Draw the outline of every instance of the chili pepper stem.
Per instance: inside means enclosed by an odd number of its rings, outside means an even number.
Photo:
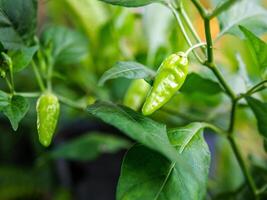
[[[38,69],[35,62],[33,61],[31,62],[33,69],[34,73],[39,86],[42,91],[45,91],[45,86],[43,82],[42,78]]]
[[[195,49],[200,47],[208,45],[204,42],[202,42],[197,44],[196,44],[190,47],[185,53],[186,56],[188,56],[190,52],[191,52]]]

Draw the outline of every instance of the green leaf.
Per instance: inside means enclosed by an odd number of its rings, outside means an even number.
[[[95,159],[103,153],[114,153],[120,151],[118,150],[129,148],[130,144],[127,140],[114,136],[105,134],[97,133],[89,133],[80,137],[65,143],[61,145],[50,153],[53,158],[62,158],[74,160],[85,161],[91,160]]]
[[[52,46],[52,56],[55,63],[60,64],[70,64],[77,63],[84,59],[88,54],[88,42],[85,36],[78,32],[74,30],[69,29],[65,27],[55,26],[49,26],[43,33],[41,39],[42,44],[46,47],[48,48]]]
[[[29,65],[32,60],[34,55],[37,51],[39,47],[38,46],[35,46],[31,47],[25,47],[15,51],[16,50],[12,50],[8,52],[8,54],[11,58],[13,63],[14,72],[18,72],[22,70]]]
[[[216,82],[212,80],[205,78],[204,78],[199,75],[195,73],[190,73],[192,74],[189,74],[184,83],[181,89],[181,92],[190,94],[193,93],[201,93],[209,95],[214,95],[219,93],[223,91],[220,85]]]
[[[101,0],[99,1],[103,1],[103,2],[111,4],[116,5],[127,7],[136,7],[143,6],[153,3],[160,2],[164,2],[164,0]]]
[[[9,103],[9,105],[4,108],[3,111],[4,115],[6,115],[9,119],[11,123],[13,129],[16,131],[18,128],[19,123],[24,117],[28,111],[29,109],[29,104],[28,100],[21,96],[13,96]]]
[[[258,1],[245,0],[241,0],[233,5],[230,9],[223,13],[219,16],[220,27],[221,31],[217,39],[227,33],[239,36],[240,36],[241,38],[242,34],[238,28],[238,25],[241,25],[249,29],[254,31],[257,34],[261,34],[267,31],[267,10],[260,6]]]
[[[267,45],[264,41],[259,38],[253,33],[244,27],[240,26],[240,30],[243,32],[249,43],[249,46],[252,53],[258,66],[261,70],[263,70],[267,68]]]
[[[25,44],[32,40],[35,33],[37,18],[37,0],[11,0],[13,1],[7,0],[0,0],[0,40],[3,45],[6,49],[17,49],[25,46]]]
[[[176,160],[176,151],[171,145],[168,138],[165,125],[159,123],[154,121],[149,118],[137,113],[130,109],[126,107],[116,105],[112,103],[106,102],[98,102],[93,105],[88,107],[87,111],[96,117],[101,119],[105,122],[114,126],[126,134],[130,137],[143,144],[155,150],[160,152],[164,155],[172,160]]]
[[[118,186],[117,191],[117,200],[126,199],[130,200],[141,199],[155,199],[163,200],[167,199],[172,200],[201,200],[205,197],[210,161],[210,152],[202,134],[203,125],[200,123],[195,123],[183,128],[169,131],[169,135],[173,145],[175,146],[180,153],[178,155],[179,157],[185,165],[190,166],[191,170],[190,172],[186,170],[178,164],[170,161],[158,153],[147,148],[141,145],[136,145],[128,151],[124,159]]]
[[[111,103],[99,102],[88,108],[89,113],[116,127],[133,139],[158,152],[165,156],[166,158],[154,152],[153,156],[149,156],[149,152],[142,150],[140,156],[134,156],[136,167],[130,168],[129,173],[133,173],[133,176],[128,177],[128,170],[125,176],[123,170],[118,189],[117,199],[140,199],[140,194],[143,199],[152,199],[158,196],[162,199],[163,195],[162,191],[168,190],[175,191],[175,198],[188,200],[195,199],[201,200],[204,197],[210,159],[208,148],[201,134],[201,132],[206,125],[202,123],[194,123],[187,126],[169,131],[168,136],[165,125],[160,124],[125,107],[115,105]],[[170,171],[170,175],[163,174],[158,169],[164,165],[164,173],[166,168]],[[158,176],[162,185],[154,184]],[[160,159],[160,164],[154,164]],[[149,180],[146,179],[146,173],[149,176]],[[155,167],[156,173],[152,173]],[[124,169],[128,169],[127,165]],[[176,183],[173,187],[172,183]],[[172,195],[171,192],[167,194]],[[169,137],[171,142],[169,142]],[[146,159],[142,162],[140,161]],[[173,178],[173,173],[175,174]]]
[[[118,62],[110,69],[105,72],[102,76],[99,81],[99,85],[104,85],[104,83],[108,80],[117,78],[122,77],[130,79],[150,79],[154,77],[155,76],[155,72],[149,68],[139,63],[130,61],[125,61],[121,62]]]
[[[0,90],[0,111],[5,107],[9,105],[9,95],[6,93]]]
[[[259,100],[252,97],[247,96],[246,99],[246,100],[248,104],[251,108],[257,119],[257,123],[260,134],[263,135],[267,140],[267,103],[264,103]]]

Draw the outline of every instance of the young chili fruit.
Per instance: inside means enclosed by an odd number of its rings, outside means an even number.
[[[150,86],[145,80],[141,79],[135,79],[130,85],[124,97],[123,104],[126,106],[131,108],[136,111],[140,109],[142,105],[145,100],[147,94],[150,88]]]
[[[171,55],[165,59],[161,65],[158,70],[154,81],[153,86],[150,91],[143,106],[142,111],[144,115],[150,115],[161,107],[170,100],[173,95],[178,91],[183,84],[185,80],[188,73],[188,60],[186,54],[182,52],[180,52]]]
[[[38,99],[36,108],[37,112],[37,127],[39,138],[40,143],[45,147],[49,146],[52,140],[53,136],[54,135],[58,120],[60,111],[60,105],[57,97],[54,95],[50,93],[45,93]]]

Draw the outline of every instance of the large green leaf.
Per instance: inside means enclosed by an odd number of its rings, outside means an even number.
[[[253,55],[258,66],[261,70],[263,70],[267,68],[267,44],[250,31],[244,27],[240,26],[241,31],[243,32],[247,40],[248,40],[250,49]]]
[[[130,79],[150,79],[154,77],[155,76],[155,72],[149,68],[139,63],[131,61],[125,61],[121,62],[118,62],[110,69],[103,74],[99,81],[99,85],[102,85],[108,80],[117,78],[122,77]]]
[[[58,64],[71,64],[79,62],[83,59],[88,55],[88,42],[85,36],[78,32],[64,27],[58,26],[49,26],[43,33],[41,39],[43,45],[48,48],[52,46],[52,53],[53,61]]]
[[[22,120],[28,111],[29,109],[29,102],[24,97],[20,96],[13,96],[10,101],[8,106],[7,106],[3,109],[3,113],[8,117],[11,123],[12,127],[15,131],[18,129],[19,122]]]
[[[260,133],[267,139],[267,103],[264,103],[257,99],[248,96],[247,98],[246,96],[246,100],[248,104],[251,108],[257,119],[258,128]]]
[[[34,55],[37,51],[38,50],[38,46],[34,46],[32,47],[25,47],[18,50],[12,50],[8,52],[8,53],[12,60],[13,64],[14,72],[18,72],[22,70],[29,65],[32,60]]]
[[[223,91],[221,87],[218,83],[214,81],[203,77],[195,73],[190,73],[192,74],[189,74],[184,83],[181,89],[181,92],[186,93],[201,93],[209,95],[212,95],[217,94]]]
[[[143,6],[153,3],[160,2],[164,2],[164,0],[99,0],[110,4],[116,5],[128,7],[136,7]]]
[[[241,0],[233,5],[230,9],[220,15],[219,18],[221,31],[218,37],[220,37],[227,33],[239,36],[240,36],[241,38],[242,34],[238,28],[238,25],[241,25],[251,30],[253,30],[253,32],[257,34],[261,34],[267,31],[267,10],[260,6],[258,1],[245,0]]]
[[[130,173],[134,173],[134,176],[128,175],[122,171],[121,179],[118,190],[118,199],[150,199],[157,197],[164,198],[165,193],[161,193],[166,191],[170,196],[173,191],[176,195],[172,195],[172,199],[176,198],[189,200],[202,199],[205,194],[207,177],[210,159],[208,148],[201,134],[201,132],[206,125],[202,123],[193,123],[187,126],[169,131],[167,136],[166,127],[125,107],[115,105],[111,103],[99,102],[88,108],[88,111],[95,116],[116,127],[132,138],[153,150],[162,153],[149,156],[149,152],[144,151],[138,156],[133,156],[137,159],[132,162],[138,162],[138,168],[134,167],[136,171],[129,169]],[[153,183],[159,176],[161,185]],[[155,168],[156,173],[151,174],[149,171],[151,168]],[[151,176],[148,181],[145,177],[146,173]],[[161,172],[161,166],[163,166],[164,175]],[[171,184],[169,184],[169,178],[172,179]],[[161,161],[158,164],[158,157]],[[142,163],[140,159],[145,159]],[[166,167],[169,171],[166,172]],[[156,187],[156,189],[151,188]]]
[[[36,23],[37,19],[37,0],[0,0],[0,40],[6,49],[17,49],[23,47],[27,43],[32,40],[35,33]]]
[[[61,145],[51,152],[51,156],[54,158],[62,158],[74,160],[78,160],[85,161],[92,160],[98,157],[100,154],[105,153],[114,153],[122,149],[129,148],[130,144],[127,140],[117,137],[110,135],[98,133],[88,133],[74,140],[72,140]]]
[[[178,164],[170,161],[161,155],[141,145],[136,145],[131,149],[127,153],[124,160],[117,190],[117,200],[153,199],[186,200],[202,200],[205,195],[210,162],[210,155],[208,147],[202,135],[203,124],[199,123],[194,123],[185,127],[171,130],[168,134],[172,143],[180,153],[178,155],[182,161],[192,168],[190,172],[186,170]]]

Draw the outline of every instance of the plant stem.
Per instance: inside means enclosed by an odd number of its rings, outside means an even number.
[[[246,166],[241,154],[237,145],[234,139],[230,134],[228,138],[228,139],[235,155],[239,164],[240,167],[243,172],[244,175],[250,189],[256,200],[257,199],[258,199],[257,189],[253,179],[252,178]]]
[[[10,81],[6,78],[6,81],[10,90],[13,95],[14,91],[14,77],[13,64],[12,60],[6,53],[2,52],[1,53],[1,54],[5,60],[5,61],[7,64],[9,69]]]
[[[190,39],[186,32],[185,27],[184,27],[179,15],[176,10],[172,5],[168,4],[167,4],[169,8],[170,8],[174,15],[177,21],[183,35],[186,41],[189,46],[192,46],[191,40]]]
[[[15,95],[24,96],[22,97],[31,98],[37,98],[42,94],[39,92],[15,92]]]
[[[191,32],[193,36],[199,44],[200,43],[203,41],[201,40],[193,25],[182,5],[182,4],[181,2],[180,9],[177,11],[180,12],[182,17],[187,25],[187,26]],[[203,53],[205,53],[205,49],[203,46],[201,49]]]
[[[225,90],[225,92],[229,95],[232,100],[236,98],[236,96],[235,94],[227,83],[223,76],[214,63],[213,48],[213,44],[211,35],[210,20],[206,18],[204,20],[205,35],[207,44],[207,55],[208,57],[206,63],[205,61],[205,65],[209,67],[217,78]]]
[[[51,59],[49,63],[48,61],[48,65],[47,80],[47,87],[50,92],[52,91],[52,83],[53,69],[53,62],[52,64]]]
[[[185,21],[188,27],[192,33],[192,34],[199,44],[201,41],[201,40],[198,34],[192,24],[192,23],[189,18],[183,7],[182,6],[179,10],[181,14],[181,15]]]
[[[33,68],[36,79],[41,90],[41,91],[45,91],[45,86],[42,79],[38,69],[34,61],[31,62]]]
[[[227,132],[226,132],[220,128],[212,124],[208,123],[204,123],[206,122],[202,123],[206,126],[205,127],[210,129],[219,134],[223,136],[227,136]]]
[[[193,45],[189,37],[186,32],[185,27],[184,27],[181,19],[178,12],[177,11],[171,4],[167,4],[167,7],[169,7],[173,13],[177,21],[183,35],[186,41],[190,48]],[[203,62],[202,60],[196,52],[194,50],[194,54],[198,61],[202,63]]]
[[[10,67],[10,80],[12,88],[11,87],[12,92],[13,94],[15,90],[14,86],[15,88],[14,81],[14,73],[13,68],[13,64],[12,61],[9,67]]]
[[[205,19],[207,15],[206,12],[206,11],[203,6],[202,6],[198,0],[191,0],[192,2],[195,6],[199,12],[202,18]]]
[[[203,43],[199,43],[190,47],[185,53],[185,54],[187,57],[189,53],[193,50],[200,47],[206,46],[206,43],[202,42]]]
[[[84,110],[86,107],[87,106],[80,103],[76,103],[78,102],[72,100],[68,98],[57,94],[58,95],[56,95],[61,102],[66,105],[77,109]]]
[[[265,81],[262,81],[254,86],[245,93],[248,95],[252,94],[256,91],[257,91],[258,88],[266,83],[267,83],[267,80],[263,80]]]
[[[228,134],[232,134],[234,130],[234,126],[235,118],[236,109],[238,101],[239,100],[232,100],[232,105],[230,117],[230,122],[228,130]]]
[[[236,95],[231,88],[227,83],[223,76],[216,66],[214,65],[216,64],[212,64],[206,63],[206,67],[207,65],[212,71],[219,81],[220,83],[223,87],[226,93],[232,100],[236,98]]]
[[[8,87],[11,93],[12,93],[12,86],[10,82],[6,76],[5,79],[5,80]]]
[[[228,130],[228,139],[232,149],[242,171],[250,189],[255,198],[257,198],[257,189],[253,179],[252,178],[246,166],[239,149],[233,137],[234,128],[235,120],[236,106],[237,108],[238,99],[234,99],[233,101],[232,99],[232,107],[230,117],[230,122]]]
[[[210,30],[210,23],[209,19],[206,19],[205,17],[204,22],[205,34],[207,45],[207,53],[208,59],[206,60],[210,63],[214,62],[213,61],[213,44],[211,35]]]
[[[237,105],[239,98],[232,90],[230,86],[229,86],[219,70],[217,68],[215,64],[214,63],[213,52],[212,41],[210,25],[210,21],[209,17],[206,13],[206,11],[199,2],[200,1],[195,0],[191,0],[198,10],[204,21],[205,31],[206,40],[207,44],[207,56],[208,56],[207,60],[204,64],[211,69],[214,74],[217,78],[223,87],[225,91],[231,99],[232,103],[232,107],[231,111],[229,128],[228,129],[227,133],[229,142],[236,158],[238,162],[246,180],[251,191],[255,198],[256,199],[258,199],[258,197],[256,185],[249,172],[242,157],[238,147],[233,137],[234,128],[235,120],[235,114]]]

